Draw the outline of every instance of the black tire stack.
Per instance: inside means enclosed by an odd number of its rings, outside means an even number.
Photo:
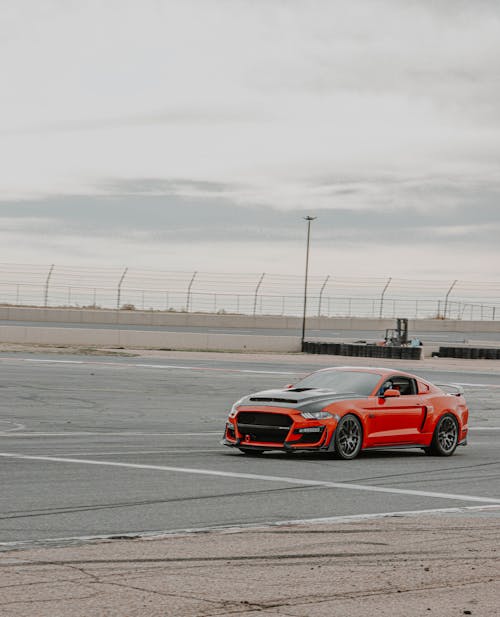
[[[328,343],[317,341],[304,341],[302,348],[303,353],[332,355],[356,357],[367,357],[391,359],[419,360],[422,356],[422,347],[384,346],[370,344],[350,343]]]
[[[491,348],[469,347],[459,347],[441,346],[439,349],[439,356],[446,358],[482,359],[495,359],[500,360],[500,348]]]

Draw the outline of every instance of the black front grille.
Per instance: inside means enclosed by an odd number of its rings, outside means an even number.
[[[283,443],[288,435],[291,426],[293,422],[291,418],[284,414],[275,414],[259,412],[240,412],[237,417],[237,425],[243,441],[251,441],[269,443]]]

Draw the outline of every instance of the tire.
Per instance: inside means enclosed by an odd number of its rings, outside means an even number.
[[[244,448],[239,448],[240,451],[244,454],[248,456],[257,456],[262,455],[264,451],[263,450]]]
[[[338,423],[334,436],[334,451],[335,457],[345,460],[350,460],[355,458],[361,450],[363,437],[362,425],[358,418],[352,414],[346,414]]]
[[[457,420],[452,414],[449,413],[442,416],[437,423],[433,436],[431,444],[428,451],[430,455],[437,456],[451,456],[454,452],[458,444],[459,428]]]

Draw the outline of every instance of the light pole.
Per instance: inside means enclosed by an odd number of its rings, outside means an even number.
[[[307,302],[307,295],[308,273],[309,257],[310,235],[310,230],[311,222],[318,217],[307,216],[302,218],[307,221],[307,234],[306,255],[305,272],[304,295],[303,317],[302,324],[301,349],[302,350],[304,349],[305,329],[306,316]]]

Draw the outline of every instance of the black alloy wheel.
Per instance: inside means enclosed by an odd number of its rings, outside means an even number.
[[[429,454],[436,456],[451,456],[454,452],[458,444],[459,429],[457,420],[453,415],[448,413],[441,417],[436,426],[430,448],[429,449]]]
[[[354,459],[359,453],[361,449],[363,433],[361,423],[357,417],[351,414],[348,414],[339,421],[335,432],[334,439],[335,455],[339,458],[346,460]]]

